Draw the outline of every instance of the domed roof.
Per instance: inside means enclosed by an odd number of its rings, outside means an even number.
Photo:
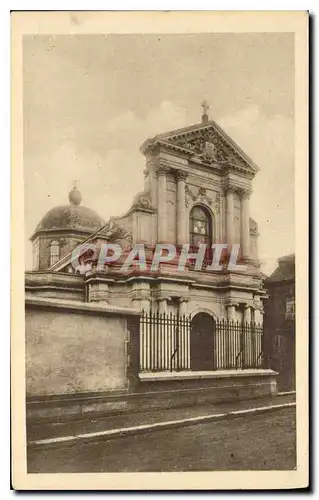
[[[75,185],[69,195],[70,204],[68,205],[58,206],[51,209],[46,213],[37,226],[35,232],[50,230],[60,230],[64,229],[77,230],[82,232],[93,233],[105,225],[105,221],[94,211],[87,207],[80,205],[82,199],[81,194],[77,189]]]

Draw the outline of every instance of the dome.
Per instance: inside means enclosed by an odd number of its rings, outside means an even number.
[[[69,198],[70,204],[68,205],[58,206],[51,209],[46,213],[37,226],[35,232],[50,230],[72,230],[90,233],[93,233],[105,225],[105,221],[94,211],[87,207],[80,205],[82,198],[81,194],[74,185],[73,189],[69,194]]]

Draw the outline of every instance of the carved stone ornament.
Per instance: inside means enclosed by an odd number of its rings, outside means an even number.
[[[158,177],[159,176],[163,175],[162,176],[166,175],[172,171],[171,168],[168,167],[160,164],[155,167],[155,171]]]
[[[227,163],[229,159],[234,160],[235,156],[231,149],[212,128],[202,130],[193,132],[193,133],[182,134],[168,139],[168,141],[193,152],[198,157],[202,160],[208,163],[216,162],[219,163]]]
[[[118,224],[115,220],[111,218],[101,231],[100,234],[107,238],[109,242],[113,242],[125,240],[128,241],[132,241],[132,236],[131,232],[127,230]]]
[[[214,199],[208,196],[205,188],[201,187],[197,188],[197,193],[192,190],[187,184],[185,187],[185,194],[186,204],[187,208],[191,203],[202,203],[208,205],[213,208],[214,212],[218,214],[220,211],[220,194],[216,191]]]
[[[141,192],[136,195],[133,201],[132,209],[133,208],[152,209],[152,206],[150,198],[150,194],[147,192]]]
[[[186,181],[188,177],[188,173],[178,170],[176,172],[176,179],[179,180]]]
[[[264,307],[262,301],[259,299],[254,299],[253,303],[253,307],[254,309],[260,311],[263,315],[264,311]]]
[[[258,225],[256,221],[254,221],[251,217],[250,220],[250,234],[258,235]]]

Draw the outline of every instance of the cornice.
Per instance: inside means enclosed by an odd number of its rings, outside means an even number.
[[[240,197],[248,199],[251,195],[253,190],[249,187],[240,185],[227,181],[227,183],[223,186],[223,190],[225,195],[230,194],[238,194]]]
[[[92,234],[92,231],[83,229],[69,228],[54,228],[50,229],[43,229],[35,230],[31,237],[28,239],[33,242],[37,237],[45,236],[49,236],[52,234],[57,235],[61,233],[61,235],[65,235],[66,234],[71,237],[72,236],[84,237]]]
[[[34,287],[38,286],[55,285],[62,285],[66,287],[72,287],[77,285],[81,288],[84,284],[83,275],[67,273],[53,273],[43,271],[45,272],[25,272],[25,286]]]

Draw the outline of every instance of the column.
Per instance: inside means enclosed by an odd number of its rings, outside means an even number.
[[[185,186],[187,175],[183,172],[177,172],[177,244],[182,245],[187,242],[186,233],[186,209],[185,190]]]
[[[231,340],[228,344],[226,337],[226,330],[222,329],[218,329],[215,334],[216,350],[216,369],[222,369],[226,367],[227,351],[231,342],[235,342],[236,345],[237,340],[233,334],[232,325],[229,325],[226,327],[231,329],[230,335],[227,336]],[[230,323],[235,320],[235,305],[230,302],[227,306],[227,319]]]
[[[169,329],[166,322],[167,314],[167,298],[160,297],[158,300],[158,311],[161,316],[160,319],[160,325],[158,326],[157,333],[160,338],[156,337],[154,341],[156,349],[158,349],[159,353],[157,363],[155,367],[161,370],[165,370],[169,368],[171,348],[169,345],[171,344],[169,336]]]
[[[244,324],[252,322],[251,321],[251,307],[249,305],[245,305],[243,316],[243,320]]]
[[[179,301],[179,314],[180,316],[185,315],[187,315],[187,305],[188,299],[184,298],[180,298]]]
[[[234,242],[234,191],[230,186],[227,190],[226,197],[226,233],[228,248],[230,249]]]
[[[166,314],[167,312],[167,299],[165,298],[159,298],[158,301],[158,308],[159,314]]]
[[[235,319],[235,305],[231,304],[227,306],[227,317],[228,321],[234,321]]]
[[[166,218],[167,214],[166,213],[166,176],[167,168],[159,167],[157,171],[158,179],[158,197],[157,195],[158,205],[157,215],[158,223],[158,243],[166,243],[166,231],[167,227]]]
[[[148,283],[135,283],[132,288],[131,296],[132,298],[132,306],[135,308],[140,310],[140,311],[144,310],[146,312],[144,313],[149,313],[150,307],[150,299],[151,301],[150,292],[150,284]]]
[[[190,325],[188,315],[187,305],[188,299],[183,297],[179,298],[179,313],[180,321],[179,336],[180,334],[179,341],[180,345],[179,362],[179,369],[186,370],[190,369]]]
[[[236,365],[236,359],[241,350],[241,334],[240,329],[237,328],[235,323],[236,315],[236,307],[234,303],[229,303],[227,310],[227,318],[229,322],[230,336],[230,340],[229,344],[231,347],[231,361],[234,368]],[[223,356],[222,358],[222,363],[224,363]]]
[[[247,303],[244,308],[243,315],[243,334],[242,345],[244,350],[243,355],[244,368],[249,368],[254,367],[254,362],[258,355],[256,351],[256,343],[254,338],[253,340],[253,334],[251,326],[251,308]]]
[[[249,202],[250,192],[251,191],[247,190],[242,192],[241,207],[241,234],[242,256],[247,259],[250,254],[250,217]]]

